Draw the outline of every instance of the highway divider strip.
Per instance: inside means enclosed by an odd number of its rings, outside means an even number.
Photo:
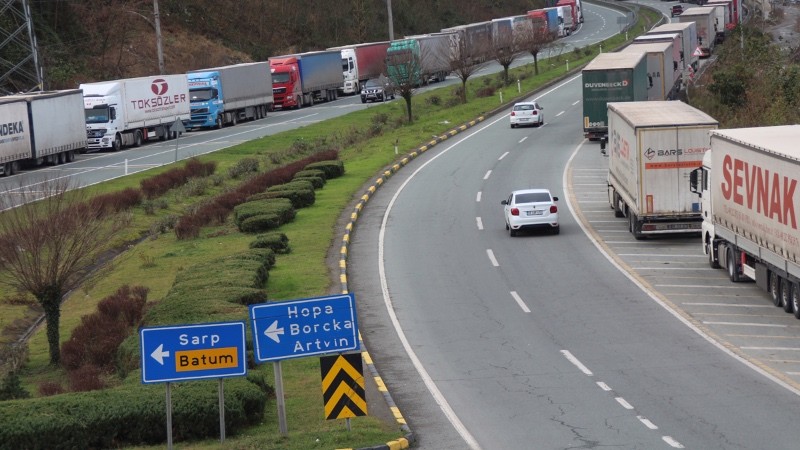
[[[438,144],[484,121],[486,116],[482,115],[477,118],[452,129],[419,146],[395,163],[383,170],[373,184],[368,187],[355,206],[345,227],[339,254],[339,260],[341,291],[344,295],[349,293],[347,278],[347,260],[349,252],[350,237],[359,216],[366,204],[375,193],[388,179],[413,160]],[[380,392],[384,397],[397,423],[404,434],[404,437],[379,446],[364,448],[358,450],[399,450],[409,448],[410,444],[415,441],[414,435],[393,399],[377,369],[359,333],[363,359]]]

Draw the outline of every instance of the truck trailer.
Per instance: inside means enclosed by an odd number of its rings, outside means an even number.
[[[360,92],[360,86],[368,80],[373,78],[377,78],[386,73],[386,52],[390,44],[389,41],[378,42],[349,45],[329,48],[328,50],[338,50],[341,54],[341,62],[343,74],[343,85],[340,90],[344,95],[351,94],[355,94]]]
[[[343,85],[343,77],[341,52],[337,50],[327,50],[280,56],[269,58],[269,62],[272,75],[274,102],[275,106],[284,109],[311,106],[318,101],[332,101],[338,99],[338,91]]]
[[[83,112],[83,94],[79,89],[39,92],[13,95],[0,98],[0,173],[4,176],[12,175],[24,167],[45,164],[55,165],[73,161],[76,153],[84,151],[87,146],[87,135]]]
[[[463,44],[460,46],[469,52],[466,56],[477,63],[481,63],[485,62],[490,54],[492,45],[492,21],[487,21],[441,29],[441,33],[455,33],[459,36],[454,39]]]
[[[800,179],[800,125],[717,130],[710,132],[710,150],[704,157],[702,167],[693,172],[690,178],[691,189],[699,195],[703,217],[702,230],[702,246],[712,268],[725,268],[732,282],[751,280],[769,293],[774,304],[800,318],[800,234],[798,234],[800,190],[797,186]]]
[[[676,98],[680,87],[680,71],[678,70],[679,62],[674,59],[673,42],[649,42],[635,41],[621,51],[623,52],[644,52],[647,56],[648,94],[648,100],[670,100]]]
[[[683,65],[682,69],[685,76],[690,67],[697,69],[698,56],[693,55],[699,44],[697,37],[697,28],[695,22],[689,22],[664,24],[653,28],[643,36],[650,36],[676,33],[680,34],[682,43],[680,51],[683,61]]]
[[[627,217],[629,231],[638,239],[660,234],[683,233],[700,233],[702,220],[699,203],[686,182],[691,171],[701,166],[703,156],[708,149],[708,132],[718,128],[718,122],[707,114],[681,101],[645,101],[647,102],[608,103],[609,144],[608,199],[616,217]]]
[[[272,78],[268,62],[257,62],[232,65],[192,71],[187,73],[191,110],[191,119],[187,128],[201,128],[214,127],[219,129],[228,124],[235,125],[240,121],[260,119],[266,116],[268,111],[273,109]]]
[[[443,81],[451,71],[450,48],[450,38],[447,32],[434,35],[407,36],[404,40],[394,40],[387,51],[387,72],[389,77],[396,85],[401,86],[411,83],[417,86],[433,81]]]
[[[590,140],[602,140],[606,138],[608,133],[608,126],[607,103],[612,102],[637,101],[646,101],[648,97],[648,83],[646,54],[637,52],[627,53],[601,53],[582,69],[583,121],[584,136]]]
[[[698,45],[705,48],[713,49],[717,31],[721,31],[718,27],[722,27],[716,23],[716,9],[723,6],[711,6],[707,7],[694,7],[686,9],[678,18],[680,23],[694,22],[696,26]]]
[[[159,75],[147,77],[133,78],[102,82],[81,84],[80,88],[83,92],[86,125],[88,140],[88,149],[93,150],[112,149],[116,151],[125,146],[140,146],[143,142],[157,138],[163,140],[174,137],[176,133],[171,131],[171,126],[178,120],[185,124],[191,119],[190,102],[187,75]]]

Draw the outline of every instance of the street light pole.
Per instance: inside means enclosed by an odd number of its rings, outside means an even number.
[[[394,40],[393,23],[392,9],[391,0],[386,0],[387,4],[388,15],[389,35],[390,42]]]
[[[157,48],[159,68],[159,72],[162,76],[166,72],[165,68],[163,52],[162,43],[162,37],[160,25],[160,17],[158,4],[158,0],[153,0],[154,6],[154,18],[157,44]]]

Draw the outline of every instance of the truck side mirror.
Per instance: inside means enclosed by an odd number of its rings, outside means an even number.
[[[702,193],[698,188],[698,184],[700,172],[703,168],[698,168],[690,172],[690,191],[702,197]]]

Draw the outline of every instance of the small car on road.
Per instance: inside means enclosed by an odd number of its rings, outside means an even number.
[[[514,128],[521,125],[533,125],[540,126],[544,123],[543,108],[535,101],[533,102],[519,102],[514,105],[510,114],[510,127]]]
[[[676,4],[671,7],[671,17],[680,16],[683,12],[683,8],[681,4]]]
[[[362,103],[366,103],[369,101],[386,101],[388,98],[395,99],[395,92],[394,87],[389,78],[381,76],[382,77],[370,79],[362,85],[360,94]]]
[[[504,208],[505,226],[511,237],[516,236],[518,231],[529,229],[543,229],[548,230],[553,234],[559,234],[560,230],[557,205],[558,197],[554,197],[548,189],[526,189],[512,191],[506,200],[500,201]]]

